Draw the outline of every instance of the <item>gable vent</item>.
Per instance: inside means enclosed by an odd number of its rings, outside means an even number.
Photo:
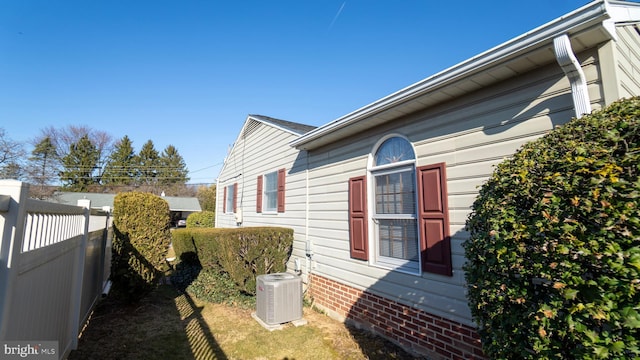
[[[259,121],[251,120],[247,123],[247,124],[243,132],[242,137],[245,138],[258,128],[261,124]]]

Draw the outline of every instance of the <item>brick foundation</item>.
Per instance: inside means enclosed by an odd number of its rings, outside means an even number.
[[[316,275],[311,274],[309,280],[309,294],[313,299],[314,303],[342,318],[355,323],[388,339],[410,351],[426,355],[438,359],[485,359],[481,347],[479,337],[474,328],[461,324],[367,292],[355,289],[335,281]]]

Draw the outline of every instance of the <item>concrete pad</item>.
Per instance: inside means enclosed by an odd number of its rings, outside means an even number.
[[[251,315],[259,324],[269,331],[280,330],[284,329],[284,328],[287,323],[279,324],[272,324],[274,325],[267,324],[261,319],[257,316],[256,312],[252,312]],[[305,325],[308,323],[306,319],[301,318],[301,319],[291,321],[290,323],[296,327]]]

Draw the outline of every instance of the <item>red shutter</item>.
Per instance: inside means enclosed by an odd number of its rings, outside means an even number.
[[[418,197],[420,234],[421,241],[420,245],[423,271],[450,276],[452,275],[451,254],[446,183],[445,168],[445,163],[440,163],[417,168],[419,199]]]
[[[227,207],[226,209],[227,203],[226,201],[227,197],[227,186],[224,187],[223,204],[223,213],[226,213],[227,211]]]
[[[238,183],[234,183],[233,202],[233,212],[236,213],[237,211],[237,205],[238,187]]]
[[[263,182],[263,176],[261,175],[257,177],[257,186],[256,207],[256,212],[261,214],[262,210],[262,202]]]
[[[285,212],[285,182],[286,170],[283,168],[278,170],[277,181],[277,212]]]
[[[349,227],[350,249],[350,254],[352,258],[363,260],[368,260],[367,215],[367,205],[366,201],[367,197],[366,180],[366,175],[349,179],[349,192],[348,196],[349,202]]]

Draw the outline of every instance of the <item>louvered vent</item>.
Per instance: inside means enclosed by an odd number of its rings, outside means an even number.
[[[251,120],[247,124],[243,132],[242,137],[245,138],[258,128],[261,124],[259,121]]]

